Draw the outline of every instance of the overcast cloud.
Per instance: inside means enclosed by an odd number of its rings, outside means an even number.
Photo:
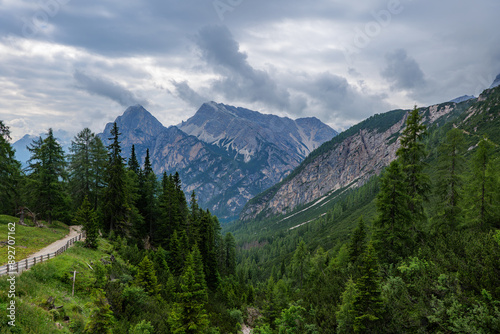
[[[24,134],[42,134],[50,127],[75,134],[86,126],[98,133],[132,104],[142,104],[166,126],[176,124],[191,117],[203,102],[210,100],[294,118],[314,115],[339,131],[371,115],[395,108],[410,108],[415,104],[422,106],[443,102],[465,94],[476,95],[489,86],[500,70],[500,31],[497,17],[500,10],[499,0],[480,0],[472,2],[407,0],[371,0],[345,2],[326,0],[308,2],[293,0],[236,0],[154,0],[150,1],[114,0],[0,0],[0,119],[10,126],[13,138],[18,139]]]

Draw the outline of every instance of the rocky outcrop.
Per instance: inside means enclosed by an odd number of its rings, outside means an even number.
[[[345,131],[312,153],[290,176],[277,185],[248,202],[240,215],[240,219],[245,220],[290,212],[298,206],[314,201],[332,192],[347,186],[359,186],[365,183],[372,175],[379,174],[383,168],[396,158],[396,152],[399,146],[399,136],[404,128],[408,111],[396,110],[383,114],[374,116]],[[451,102],[420,109],[420,111],[426,124],[441,122],[455,112],[463,111],[468,104],[473,103],[473,99],[459,104]]]

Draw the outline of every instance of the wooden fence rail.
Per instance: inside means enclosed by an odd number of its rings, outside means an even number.
[[[25,270],[27,270],[32,267],[36,264],[45,261],[63,253],[76,242],[81,240],[85,238],[85,231],[67,241],[67,243],[54,252],[47,254],[31,258],[24,259],[13,264],[8,264],[0,267],[0,276],[11,274],[18,274]]]

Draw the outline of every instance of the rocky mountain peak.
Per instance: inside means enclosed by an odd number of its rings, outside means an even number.
[[[265,114],[244,108],[230,106],[214,102],[209,102],[202,105],[194,116],[179,125],[180,129],[188,134],[192,135],[205,142],[222,148],[230,152],[235,152],[243,158],[245,162],[261,158],[257,152],[263,152],[264,146],[272,145],[271,151],[267,151],[267,156],[272,152],[279,154],[285,154],[285,164],[295,165],[317,147],[337,134],[334,130],[316,118],[308,118],[293,120],[287,117],[280,117],[275,115]]]

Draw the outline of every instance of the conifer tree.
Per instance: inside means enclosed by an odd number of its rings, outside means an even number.
[[[384,260],[390,263],[394,261],[400,256],[404,256],[405,252],[411,244],[411,238],[409,222],[411,218],[411,214],[408,208],[408,198],[404,172],[401,165],[398,160],[394,160],[386,169],[380,180],[380,190],[376,198],[376,205],[378,215],[374,222],[375,232],[374,230],[375,243],[377,250]]]
[[[198,242],[199,248],[202,255],[204,271],[208,287],[214,292],[216,288],[219,280],[219,275],[217,261],[217,247],[216,243],[218,230],[215,229],[219,227],[217,217],[212,217],[209,211],[200,210],[200,215],[198,231]]]
[[[149,149],[147,149],[143,170],[140,173],[140,198],[138,208],[141,214],[144,218],[146,230],[145,232],[149,235],[150,240],[153,240],[154,235],[156,232],[157,200],[157,178],[153,171],[149,153]]]
[[[225,270],[227,275],[234,275],[236,271],[236,243],[233,235],[230,232],[226,233],[224,240],[225,250],[226,257],[225,255],[226,262],[225,265],[226,270]]]
[[[360,217],[357,225],[354,231],[349,244],[349,258],[351,263],[356,263],[359,257],[364,253],[366,246],[366,236],[365,225],[362,217]]]
[[[495,213],[499,204],[496,200],[495,191],[498,191],[498,184],[497,177],[498,169],[492,165],[491,156],[492,145],[488,139],[484,138],[479,141],[477,149],[472,158],[471,165],[472,163],[468,191],[467,190],[469,200],[467,217],[470,222],[481,229],[488,228],[490,224],[494,221]]]
[[[91,142],[95,136],[89,128],[85,128],[75,136],[71,143],[69,159],[69,183],[74,207],[80,207],[85,197],[90,197],[92,186],[92,170],[90,148]]]
[[[108,154],[105,146],[100,138],[96,136],[91,140],[89,149],[92,173],[92,190],[91,195],[89,199],[93,205],[94,210],[98,210],[101,206],[101,199],[104,195],[104,190],[106,186],[105,179],[106,171],[108,163]]]
[[[357,286],[351,277],[347,282],[345,286],[344,292],[342,293],[341,302],[339,309],[336,313],[337,327],[337,333],[345,334],[354,332],[353,326],[354,326],[355,311],[354,310],[354,304],[356,297],[359,293]]]
[[[308,252],[307,247],[304,241],[300,239],[299,243],[294,253],[292,261],[293,266],[294,270],[298,277],[300,288],[302,288],[304,280],[304,276],[306,272],[307,268],[307,262],[309,253]]]
[[[131,155],[128,161],[128,168],[132,171],[139,177],[140,175],[140,166],[136,156],[135,149],[135,145],[132,145],[131,151]]]
[[[93,294],[93,301],[95,308],[90,316],[90,320],[86,325],[84,329],[84,334],[96,334],[94,333],[110,334],[112,333],[112,329],[114,322],[114,316],[109,304],[106,299],[104,291],[100,289],[96,289]]]
[[[170,253],[169,260],[169,266],[173,271],[176,276],[180,276],[183,266],[184,262],[182,254],[183,253],[183,249],[179,240],[177,231],[174,231],[170,240],[170,244],[168,248]]]
[[[85,243],[87,247],[92,248],[97,248],[97,240],[99,233],[99,225],[97,220],[97,216],[92,208],[87,196],[83,200],[83,202],[76,214],[74,220],[75,223],[83,226],[83,229],[86,233],[86,238]]]
[[[60,217],[65,214],[66,206],[66,197],[64,183],[66,179],[66,163],[63,149],[54,136],[52,129],[49,130],[45,139],[40,137],[32,142],[28,149],[32,155],[28,161],[30,174],[28,180],[28,189],[34,210],[39,212],[47,221],[50,225],[55,217]]]
[[[9,128],[0,120],[0,213],[4,213],[14,215],[16,212],[19,199],[19,194],[18,190],[21,174],[21,165],[15,158],[15,152],[9,141],[11,139]]]
[[[138,271],[136,276],[134,282],[137,286],[144,288],[145,292],[152,296],[156,296],[160,293],[160,288],[154,267],[153,262],[149,259],[147,255],[143,259],[138,266]]]
[[[430,183],[428,175],[423,172],[425,165],[423,160],[427,155],[423,141],[427,133],[426,127],[422,122],[422,117],[419,113],[419,109],[415,106],[408,116],[405,129],[402,131],[402,135],[400,140],[401,146],[396,153],[399,158],[403,168],[407,190],[409,196],[408,201],[408,208],[412,216],[413,225],[412,227],[415,232],[417,229],[417,224],[425,219],[423,204],[428,198],[428,193],[430,189]]]
[[[203,275],[203,269],[198,268],[200,260],[195,259],[200,255],[196,248],[187,257],[185,268],[180,280],[180,285],[179,290],[176,294],[176,302],[173,304],[168,321],[173,333],[205,333],[208,329],[209,324],[208,317],[206,313],[205,305],[208,299],[206,287]]]
[[[461,221],[461,207],[459,203],[461,199],[461,188],[463,183],[461,174],[463,173],[465,159],[462,154],[465,143],[462,130],[454,128],[447,132],[445,140],[439,147],[439,156],[436,189],[436,193],[438,197],[437,205],[439,212],[435,224],[435,229],[443,231],[448,231],[457,227]]]
[[[378,272],[377,257],[372,243],[369,243],[367,247],[366,251],[363,255],[362,264],[362,276],[357,280],[356,285],[358,292],[354,301],[353,306],[354,317],[353,326],[355,333],[378,333],[377,328],[377,322],[379,319],[382,309],[382,303],[380,294]]]
[[[118,235],[126,235],[129,225],[128,217],[129,209],[128,196],[126,186],[126,176],[123,159],[121,156],[121,148],[119,140],[120,134],[116,122],[115,122],[111,131],[111,138],[108,138],[113,141],[108,147],[109,152],[108,154],[109,158],[106,181],[107,185],[105,196],[105,200],[104,211],[106,228],[109,232],[113,231]]]

